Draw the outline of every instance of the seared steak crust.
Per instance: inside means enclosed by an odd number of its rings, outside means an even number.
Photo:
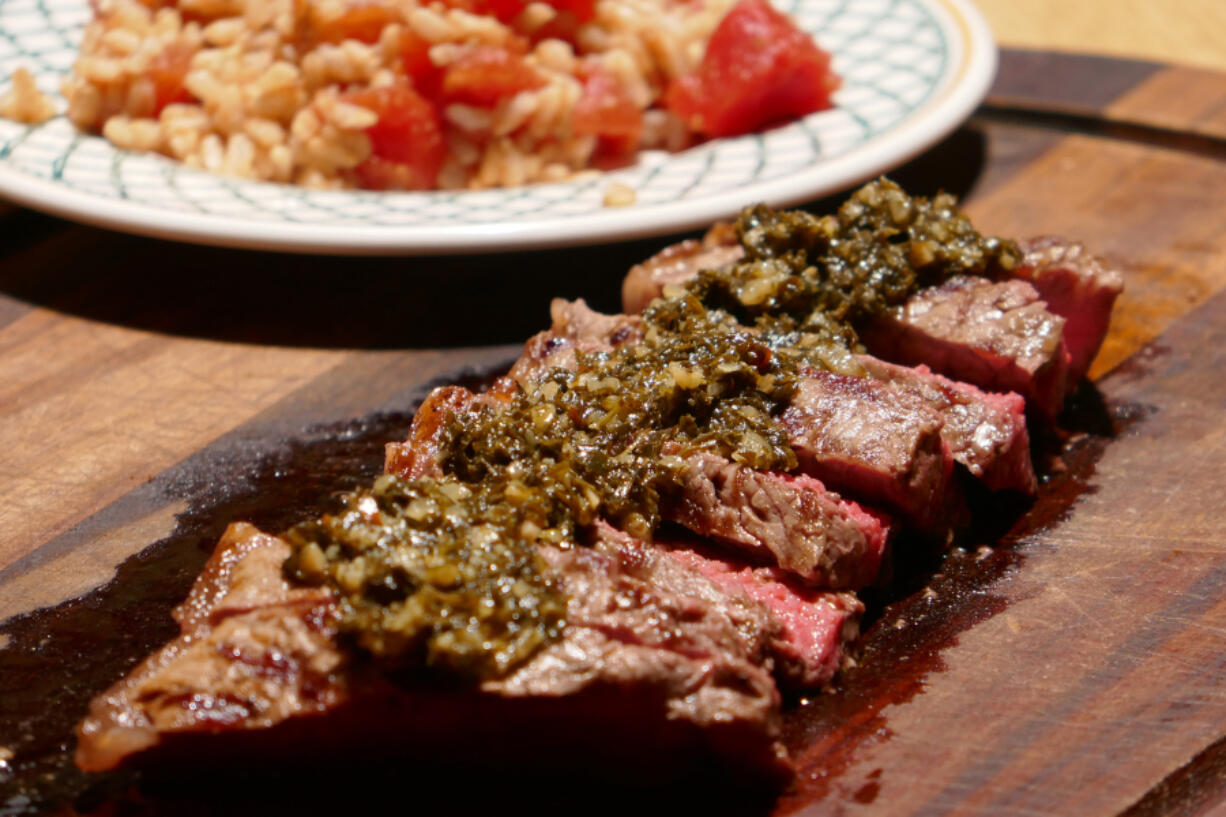
[[[167,734],[268,728],[292,718],[321,714],[335,708],[350,696],[343,674],[347,656],[336,644],[336,600],[328,590],[289,586],[280,570],[291,549],[282,539],[262,533],[244,522],[229,526],[188,597],[173,613],[182,634],[146,660],[115,686],[91,702],[89,715],[78,728],[77,765],[85,771],[102,771],[119,765],[125,758],[154,746]]]
[[[452,417],[468,412],[476,395],[462,386],[444,386],[433,389],[419,407],[411,424],[408,438],[402,442],[388,443],[385,448],[384,472],[397,474],[409,480],[425,477],[433,477],[441,474],[441,465],[438,461],[438,445],[446,424]]]
[[[572,339],[599,342],[612,347],[639,342],[643,335],[642,320],[635,315],[623,314],[609,315],[592,310],[582,298],[571,301],[555,297],[551,302],[550,310],[552,322],[551,329],[555,335]]]

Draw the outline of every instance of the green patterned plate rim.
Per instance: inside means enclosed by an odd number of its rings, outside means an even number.
[[[774,0],[831,53],[844,86],[835,94],[836,107],[763,133],[712,141],[679,153],[645,152],[633,166],[575,182],[469,192],[396,193],[319,191],[229,179],[189,169],[161,156],[118,151],[102,138],[77,133],[62,115],[35,127],[0,119],[0,197],[74,220],[135,233],[192,242],[274,250],[347,254],[420,254],[494,251],[596,243],[667,233],[706,225],[759,200],[783,207],[837,191],[893,168],[944,137],[969,115],[986,94],[996,68],[997,53],[986,22],[968,0]],[[0,94],[18,66],[32,70],[41,89],[58,97],[60,80],[71,68],[83,28],[91,14],[89,0],[0,0]],[[605,207],[604,192],[615,181],[636,190],[636,202],[626,207]]]

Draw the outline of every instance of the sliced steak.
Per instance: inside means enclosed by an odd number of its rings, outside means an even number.
[[[889,519],[830,492],[816,478],[758,471],[710,454],[696,454],[687,459],[687,470],[680,494],[662,508],[667,519],[736,548],[753,561],[775,563],[815,586],[852,589],[871,583],[876,577],[890,532]],[[438,434],[434,429],[450,415],[470,410],[480,397],[459,386],[436,389],[423,403],[406,442],[389,444],[385,470],[407,478],[441,475],[437,453]],[[519,374],[531,380],[531,372],[545,370],[557,360],[548,357],[538,366],[516,364]],[[553,355],[565,355],[569,345],[555,349]]]
[[[1100,347],[1106,334],[1114,302],[1123,290],[1123,279],[1120,273],[1086,251],[1083,245],[1052,237],[1038,237],[1019,243],[1024,253],[1023,261],[1014,274],[1032,284],[1046,303],[1049,310],[1065,319],[1063,338],[1069,353],[1068,381],[1070,390],[1083,378]]]
[[[726,560],[704,548],[687,543],[660,544],[671,556],[731,593],[738,591],[766,606],[781,625],[781,630],[773,645],[777,673],[785,683],[798,688],[812,688],[830,681],[843,663],[847,646],[859,636],[859,620],[865,607],[853,593],[819,591],[801,585],[777,568],[749,567]]]
[[[754,561],[763,562],[763,549],[771,555],[770,561],[811,585],[839,589],[854,589],[869,584],[876,579],[890,531],[888,519],[834,494],[815,478],[759,471],[710,454],[701,453],[688,456],[683,486],[678,496],[664,507],[665,517],[696,533],[732,546]]]
[[[622,295],[623,311],[628,314],[640,313],[671,284],[681,284],[691,279],[704,269],[719,269],[740,259],[744,253],[731,224],[715,224],[700,241],[687,240],[671,245],[630,270],[623,282]]]
[[[1020,280],[993,282],[979,278],[956,276],[940,285],[917,292],[902,305],[880,315],[860,330],[861,339],[872,354],[889,361],[909,365],[926,364],[938,373],[988,390],[1020,393],[1034,414],[1052,421],[1063,405],[1069,356],[1063,341],[1064,319],[1049,311],[1032,285]]]
[[[335,599],[325,590],[292,588],[282,579],[280,565],[290,550],[283,541],[241,524],[230,527],[178,616],[183,633],[93,702],[78,732],[77,764],[87,772],[110,769],[157,746],[156,755],[239,758],[252,756],[304,760],[391,751],[422,758],[463,756],[477,765],[516,762],[574,769],[610,762],[618,771],[671,774],[697,755],[752,774],[777,775],[787,772],[786,756],[779,742],[779,694],[768,670],[782,627],[762,605],[720,586],[646,545],[620,536],[605,536],[593,546],[543,551],[570,599],[565,634],[506,677],[469,689],[394,683],[337,649]]]
[[[954,381],[931,372],[926,366],[909,367],[887,363],[867,355],[859,355],[857,360],[870,376],[896,387],[900,400],[915,405],[924,405],[937,412],[943,421],[941,436],[949,446],[954,459],[992,490],[1013,490],[1032,496],[1038,488],[1030,456],[1029,439],[1024,412],[1025,402],[1018,394],[984,392],[969,384]]]
[[[942,438],[943,421],[933,410],[917,401],[903,400],[889,385],[873,379],[814,370],[798,383],[797,391],[779,419],[804,471],[839,492],[895,513],[923,532],[942,534],[963,521],[965,508],[953,474],[953,461],[949,446]]]
[[[981,283],[972,294],[964,285],[969,279],[919,292],[908,304],[866,329],[872,353],[907,364],[927,363],[945,375],[994,391],[1016,391],[1030,401],[1040,416],[1052,418],[1062,405],[1066,384],[1057,382],[1062,371],[1071,384],[1082,378],[1104,337],[1113,303],[1122,288],[1122,279],[1078,246],[1047,237],[1020,242],[1026,257],[1015,273],[1016,277],[1032,284],[1038,295],[1016,286],[990,291]],[[682,284],[703,269],[720,268],[738,260],[743,253],[730,229],[720,234],[718,240],[688,241],[672,245],[630,271],[623,283],[623,306],[627,313],[639,312],[669,284]],[[1062,360],[1052,337],[1056,328],[1050,316],[1060,316],[1070,323],[1061,326],[1068,359]],[[1025,308],[1040,298],[1048,303],[1046,317],[1039,308]],[[990,310],[984,305],[998,301]],[[938,359],[923,359],[930,353]]]

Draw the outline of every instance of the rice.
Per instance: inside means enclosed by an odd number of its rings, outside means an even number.
[[[636,201],[637,195],[633,188],[618,182],[614,182],[607,185],[603,197],[603,204],[607,207],[625,207],[631,205]]]
[[[441,71],[483,48],[513,53],[534,76],[532,85],[493,100],[451,102],[440,107],[444,154],[434,184],[443,189],[476,189],[566,180],[606,160],[600,136],[573,127],[586,78],[599,71],[645,114],[639,142],[620,146],[623,158],[642,148],[682,149],[694,138],[676,116],[658,106],[667,83],[698,66],[707,40],[734,0],[596,0],[592,20],[582,24],[546,3],[529,2],[511,23],[438,3],[409,0],[183,0],[156,9],[136,0],[98,0],[96,18],[87,26],[78,59],[62,86],[69,119],[82,129],[99,133],[121,149],[160,152],[193,167],[242,178],[328,188],[374,186],[359,172],[374,150],[368,131],[380,114],[361,104],[362,92],[389,88],[403,81],[401,43],[406,31],[427,42],[429,63]],[[0,101],[0,114],[30,122],[55,114],[49,99],[38,93],[29,74],[19,70],[9,94]]]
[[[839,80],[829,69],[829,56],[765,0],[432,0],[164,0],[90,0],[95,10],[71,73],[62,83],[67,118],[83,130],[98,133],[123,150],[163,153],[194,168],[241,178],[331,189],[478,189],[578,179],[632,160],[640,149],[682,150],[705,136],[738,135],[828,107]],[[56,103],[38,90],[29,72],[19,68],[0,104],[0,116],[36,123],[56,115]],[[635,191],[612,185],[604,197],[608,207],[633,204]],[[480,6],[499,16],[467,10]]]
[[[0,98],[0,116],[30,124],[38,124],[56,116],[56,107],[51,98],[40,91],[37,87],[34,77],[27,69],[19,68],[13,73],[10,90]]]

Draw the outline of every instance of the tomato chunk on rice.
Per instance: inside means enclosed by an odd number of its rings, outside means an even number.
[[[692,130],[713,137],[741,135],[777,123],[828,108],[839,81],[830,69],[830,56],[788,18],[762,0],[741,0],[714,30],[699,70],[675,80],[667,92],[666,103]]]

